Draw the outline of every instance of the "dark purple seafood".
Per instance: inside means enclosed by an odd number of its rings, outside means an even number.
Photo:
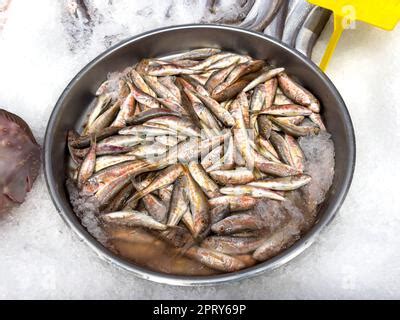
[[[13,205],[22,203],[25,199],[26,193],[30,191],[33,184],[38,175],[40,166],[40,147],[37,143],[29,127],[26,122],[16,115],[1,109],[0,110],[0,214],[8,211]]]

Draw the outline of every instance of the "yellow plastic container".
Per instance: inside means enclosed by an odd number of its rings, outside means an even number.
[[[325,71],[337,44],[344,29],[348,28],[354,20],[359,20],[386,30],[393,30],[400,19],[400,0],[308,0],[310,3],[333,11],[334,26],[334,30],[323,57],[320,64],[320,68]]]

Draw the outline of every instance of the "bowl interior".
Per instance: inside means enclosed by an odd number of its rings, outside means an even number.
[[[249,31],[232,27],[208,25],[188,25],[162,29],[149,32],[127,40],[111,48],[87,65],[71,82],[65,90],[56,105],[48,123],[45,140],[45,174],[50,193],[57,208],[64,220],[101,256],[114,264],[131,271],[140,277],[164,283],[184,285],[207,284],[227,281],[257,274],[263,271],[272,269],[290,260],[310,245],[323,226],[329,223],[342,203],[350,185],[355,163],[355,143],[352,123],[345,105],[337,90],[327,77],[309,59],[280,43],[263,35]],[[100,244],[82,227],[69,202],[65,184],[66,148],[66,134],[69,129],[74,128],[78,129],[99,85],[103,82],[109,72],[120,71],[145,57],[156,57],[199,47],[215,47],[230,51],[246,54],[258,59],[265,59],[276,65],[285,67],[288,73],[294,76],[320,100],[323,107],[322,114],[335,145],[335,174],[333,183],[325,201],[319,208],[318,219],[313,227],[297,242],[293,246],[274,258],[250,268],[235,273],[205,277],[193,277],[173,276],[150,271],[118,257]]]

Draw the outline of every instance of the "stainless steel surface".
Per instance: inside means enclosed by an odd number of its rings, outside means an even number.
[[[130,271],[139,277],[157,282],[178,285],[203,285],[221,283],[249,277],[274,269],[288,262],[310,246],[320,232],[333,218],[343,202],[351,183],[355,161],[355,141],[352,123],[345,105],[335,87],[323,72],[310,60],[301,54],[275,40],[258,33],[234,27],[210,25],[185,25],[160,29],[133,37],[111,48],[89,63],[69,84],[58,101],[50,117],[45,135],[44,152],[46,182],[55,205],[66,223],[91,247],[104,259],[117,266]],[[325,201],[319,209],[318,221],[302,238],[291,247],[272,259],[239,272],[214,276],[200,277],[188,277],[168,275],[151,271],[124,260],[104,247],[85,230],[72,210],[65,187],[66,133],[68,129],[75,127],[87,109],[81,109],[89,104],[97,87],[103,80],[109,71],[120,70],[144,57],[154,57],[203,46],[220,47],[224,49],[248,54],[259,59],[267,59],[277,65],[284,66],[289,73],[294,76],[307,88],[316,94],[323,106],[323,115],[335,145],[336,159],[334,181]]]

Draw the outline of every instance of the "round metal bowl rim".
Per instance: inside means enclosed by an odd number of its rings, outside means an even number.
[[[340,94],[329,78],[307,57],[277,40],[260,33],[237,27],[211,24],[187,24],[182,25],[159,28],[130,37],[111,47],[99,55],[86,65],[70,82],[64,90],[57,102],[50,116],[45,134],[44,145],[44,171],[46,183],[53,202],[58,212],[67,225],[101,257],[113,265],[131,272],[140,278],[170,285],[191,286],[198,286],[220,284],[255,276],[261,273],[275,269],[290,261],[301,253],[313,243],[323,228],[329,224],[335,216],[342,204],[349,190],[354,173],[356,153],[356,146],[354,130],[348,110]],[[264,262],[237,272],[211,276],[177,276],[160,273],[135,265],[116,255],[104,247],[94,238],[88,232],[81,224],[71,219],[65,211],[64,205],[52,191],[56,189],[50,160],[52,155],[45,151],[50,148],[52,141],[50,134],[54,125],[54,121],[66,95],[86,71],[96,64],[99,60],[130,43],[155,34],[177,30],[195,28],[200,29],[205,28],[221,29],[244,33],[259,38],[264,41],[269,41],[282,48],[289,51],[307,65],[313,69],[331,90],[331,92],[343,107],[346,128],[351,145],[349,156],[351,160],[348,165],[350,170],[346,176],[341,189],[337,191],[339,194],[332,210],[321,217],[319,224],[314,225],[307,233],[292,246],[277,256]]]

